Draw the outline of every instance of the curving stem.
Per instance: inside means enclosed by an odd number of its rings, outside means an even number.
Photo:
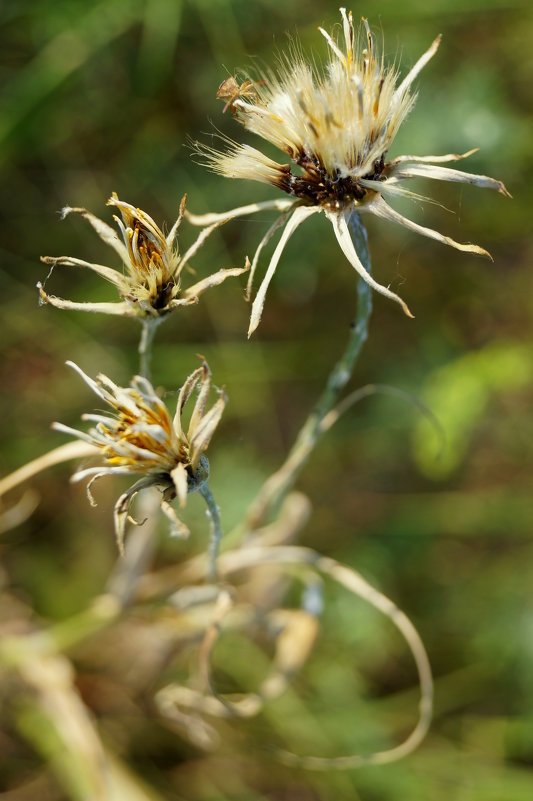
[[[208,547],[207,560],[208,560],[206,577],[208,581],[216,583],[218,579],[217,570],[217,563],[222,535],[220,512],[209,487],[208,483],[204,482],[199,488],[199,491],[206,503],[208,516],[210,521],[210,539]]]
[[[142,330],[138,348],[139,358],[139,374],[151,381],[151,364],[152,348],[155,332],[163,317],[143,317],[141,320]]]
[[[350,328],[350,335],[344,352],[331,371],[324,389],[316,405],[309,415],[285,461],[279,469],[267,479],[249,508],[247,519],[249,526],[253,529],[265,522],[270,512],[275,510],[294,483],[320,437],[326,429],[322,424],[326,416],[336,404],[342,391],[352,376],[355,365],[362,347],[368,336],[368,329],[372,308],[372,290],[365,281],[359,279],[356,317]],[[367,233],[358,213],[354,211],[350,216],[348,224],[353,243],[362,264],[370,274],[371,270]]]

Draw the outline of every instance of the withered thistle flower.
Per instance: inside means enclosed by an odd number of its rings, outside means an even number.
[[[341,7],[344,49],[320,27],[333,56],[322,72],[305,61],[297,49],[284,56],[277,71],[256,82],[246,81],[247,92],[241,92],[237,82],[226,104],[243,127],[274,145],[288,157],[288,162],[279,164],[254,147],[230,141],[226,153],[199,145],[198,149],[212,169],[225,177],[252,180],[273,185],[287,194],[289,199],[257,203],[222,214],[186,215],[193,224],[206,225],[267,209],[274,209],[282,213],[263,238],[254,257],[248,285],[250,291],[260,252],[278,228],[285,226],[252,307],[249,336],[260,322],[267,290],[287,241],[302,222],[315,213],[323,212],[331,223],[340,248],[359,275],[375,290],[399,303],[407,315],[412,316],[403,299],[373,279],[361,262],[349,234],[348,221],[352,211],[371,213],[461,250],[491,258],[487,251],[473,244],[463,244],[408,219],[392,208],[386,200],[398,196],[425,199],[405,188],[404,181],[418,177],[473,184],[509,195],[501,181],[440,166],[444,162],[459,160],[475,152],[434,156],[400,156],[387,161],[388,151],[400,127],[415,103],[416,95],[412,90],[413,82],[438,49],[440,35],[400,82],[397,66],[385,66],[383,56],[378,56],[367,20],[363,18],[362,35],[356,38],[351,14]]]
[[[209,234],[220,222],[206,228],[184,255],[180,257],[177,246],[177,234],[184,212],[186,196],[181,201],[178,219],[166,237],[150,216],[142,210],[122,201],[114,194],[108,201],[108,205],[116,207],[121,213],[121,218],[113,215],[122,235],[122,240],[114,229],[85,209],[68,207],[62,210],[63,218],[72,212],[79,213],[90,223],[102,240],[112,247],[121,258],[125,271],[71,257],[41,257],[45,264],[89,268],[116,286],[123,301],[111,303],[74,302],[46,294],[41,283],[37,284],[42,301],[60,308],[121,315],[130,317],[161,316],[180,306],[195,303],[204,291],[223,282],[227,277],[241,275],[248,267],[222,269],[185,289],[181,285],[182,274],[190,259],[194,257]]]
[[[227,399],[223,390],[219,392],[219,397],[208,411],[207,406],[211,383],[211,374],[207,363],[202,358],[202,364],[189,376],[180,390],[174,418],[147,379],[138,375],[133,378],[129,388],[119,387],[101,373],[94,381],[72,362],[67,362],[111,409],[109,414],[84,414],[81,418],[97,424],[86,433],[59,423],[52,424],[54,429],[74,436],[99,449],[103,460],[100,464],[78,470],[70,479],[75,482],[88,478],[87,492],[90,503],[94,505],[91,487],[94,481],[106,475],[119,475],[138,476],[138,480],[117,500],[114,511],[115,529],[119,548],[122,554],[126,521],[134,522],[129,513],[131,503],[138,492],[153,485],[162,491],[161,508],[170,521],[176,533],[185,536],[190,532],[170,504],[176,496],[181,507],[185,506],[187,495],[202,488],[209,476],[209,465],[205,452],[222,415]],[[196,389],[198,394],[186,430],[183,421],[184,407]]]

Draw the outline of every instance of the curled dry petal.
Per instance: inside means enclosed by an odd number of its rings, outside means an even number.
[[[99,459],[96,465],[79,469],[72,477],[73,481],[88,480],[88,497],[92,503],[91,484],[97,479],[107,475],[122,475],[135,476],[137,480],[116,502],[114,513],[115,528],[118,546],[122,553],[126,522],[140,524],[131,517],[130,510],[136,493],[152,485],[158,487],[162,494],[161,508],[172,523],[173,529],[181,535],[186,534],[186,527],[179,519],[170,504],[176,496],[182,508],[185,504],[189,493],[202,487],[208,478],[209,466],[205,454],[227,401],[224,393],[208,408],[211,374],[206,361],[202,357],[202,363],[185,381],[179,393],[174,420],[147,378],[135,375],[129,387],[120,387],[103,374],[92,380],[73,362],[68,363],[102,401],[111,408],[108,412],[84,415],[84,419],[96,424],[87,431],[80,431],[59,423],[53,424],[55,429],[83,441]],[[198,392],[186,432],[182,422],[184,408],[195,391]]]
[[[44,263],[51,266],[82,267],[92,270],[116,287],[122,300],[117,303],[94,303],[65,300],[46,293],[42,284],[38,284],[41,301],[62,309],[78,310],[127,316],[142,316],[160,317],[179,307],[197,302],[199,295],[211,287],[220,284],[228,278],[240,275],[244,270],[235,268],[218,271],[185,290],[181,285],[181,279],[184,268],[200,249],[210,234],[222,221],[201,232],[196,241],[189,248],[182,259],[179,254],[177,246],[177,232],[184,215],[186,196],[181,201],[178,217],[169,234],[165,236],[152,217],[142,210],[121,200],[114,194],[107,202],[121,213],[113,216],[121,234],[121,238],[114,229],[85,209],[66,207],[63,211],[63,217],[76,212],[85,218],[104,242],[110,246],[120,257],[122,265],[119,269],[67,256],[40,258]]]

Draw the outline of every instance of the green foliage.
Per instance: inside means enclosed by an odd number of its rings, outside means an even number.
[[[533,353],[529,347],[509,342],[486,346],[479,351],[467,354],[430,373],[423,387],[422,396],[429,409],[435,414],[444,432],[445,443],[443,448],[441,432],[424,419],[419,422],[413,432],[413,452],[416,463],[424,475],[437,479],[447,478],[462,462],[470,450],[471,442],[475,432],[483,423],[489,402],[500,395],[509,396],[528,387],[533,379]]]

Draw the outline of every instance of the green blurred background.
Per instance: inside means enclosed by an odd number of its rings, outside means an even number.
[[[316,753],[324,744],[316,731],[328,733],[331,755],[392,744],[412,723],[417,697],[411,658],[390,625],[365,605],[327,586],[323,634],[291,697],[282,699],[253,723],[224,723],[221,752],[204,756],[166,727],[151,708],[151,687],[132,688],[105,656],[85,651],[73,655],[80,691],[97,718],[106,743],[153,793],[153,798],[217,801],[224,799],[408,801],[525,801],[533,796],[533,558],[531,484],[533,367],[530,335],[533,312],[531,270],[531,104],[533,31],[530,1],[490,0],[383,0],[353,7],[354,16],[365,14],[389,58],[400,56],[405,71],[442,31],[442,46],[419,80],[420,98],[399,136],[392,153],[436,154],[482,148],[463,168],[504,180],[514,200],[471,187],[421,182],[418,188],[445,206],[410,204],[410,217],[463,241],[477,242],[494,254],[493,265],[376,220],[368,224],[374,274],[404,297],[417,318],[408,321],[394,305],[376,296],[371,331],[352,385],[387,382],[425,400],[446,430],[445,450],[414,408],[391,397],[369,398],[344,417],[317,450],[298,485],[313,501],[313,515],[300,540],[354,566],[409,614],[424,638],[436,677],[436,716],[430,735],[418,752],[400,764],[340,774],[287,770],[270,758],[273,740]],[[58,219],[62,205],[83,206],[111,222],[105,202],[113,190],[170,227],[185,191],[190,211],[220,211],[275,195],[274,189],[215,177],[192,161],[187,137],[209,143],[215,128],[254,144],[214,98],[220,82],[255,57],[268,64],[293,32],[321,62],[327,49],[316,29],[338,23],[337,2],[250,0],[11,1],[0,4],[2,102],[0,108],[2,365],[2,475],[64,441],[48,427],[54,419],[74,426],[95,400],[63,363],[71,358],[90,374],[102,371],[124,384],[136,369],[137,325],[132,321],[39,308],[35,283],[46,276],[39,255],[68,255],[114,265],[113,255],[81,218]],[[325,220],[313,218],[288,245],[271,288],[261,326],[250,343],[245,336],[249,311],[238,278],[206,294],[199,305],[175,314],[158,333],[153,366],[155,383],[165,387],[169,404],[201,351],[209,361],[217,384],[225,384],[231,401],[211,446],[212,486],[227,528],[237,522],[263,479],[280,463],[344,344],[355,307],[355,280]],[[33,481],[42,501],[30,521],[2,536],[3,588],[33,622],[60,620],[84,608],[102,589],[116,558],[110,510],[120,488],[110,479],[97,488],[98,508],[89,508],[83,487],[68,485],[69,465]],[[11,721],[6,701],[0,785],[9,801],[68,797]],[[207,244],[195,264],[200,276],[252,254],[271,217],[266,214],[228,225]],[[76,300],[115,300],[114,289],[89,273],[57,268],[47,285],[48,292]],[[265,654],[241,638],[229,639],[222,653],[226,674],[248,687],[263,670]],[[205,547],[207,531],[200,499],[193,498],[186,513],[197,534],[186,545],[161,535],[156,565],[171,564]],[[182,248],[195,232],[183,224]]]

